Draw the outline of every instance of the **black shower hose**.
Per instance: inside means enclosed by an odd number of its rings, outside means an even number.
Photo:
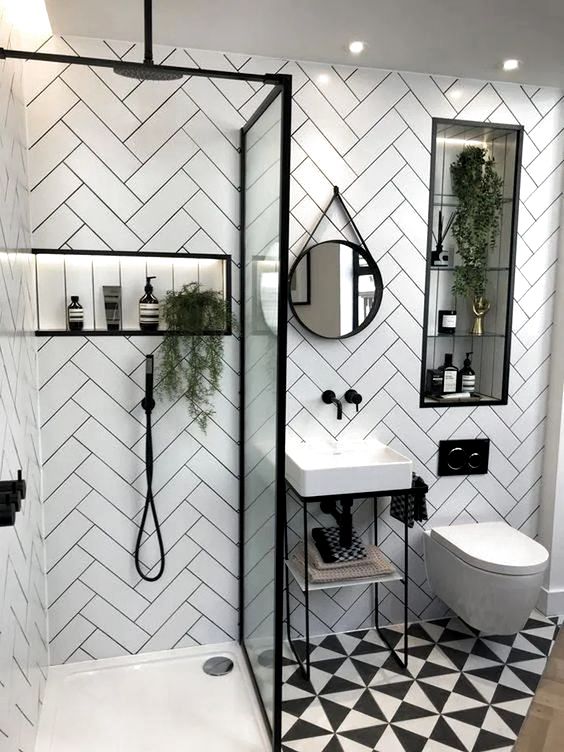
[[[136,569],[141,578],[146,581],[153,582],[158,580],[163,575],[165,567],[165,556],[164,545],[152,490],[154,460],[153,455],[152,426],[151,413],[154,406],[154,400],[143,399],[142,405],[146,413],[146,469],[147,491],[146,499],[135,548],[135,563]],[[142,571],[140,559],[140,549],[149,511],[151,511],[154,523],[159,549],[159,567],[156,573],[152,576],[147,574]]]

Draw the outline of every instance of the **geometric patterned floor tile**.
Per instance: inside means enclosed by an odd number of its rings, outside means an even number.
[[[283,751],[288,752],[470,752],[509,751],[513,747],[559,628],[557,618],[547,618],[535,612],[521,632],[510,636],[482,636],[457,618],[446,618],[410,625],[408,632],[409,665],[407,670],[400,669],[374,630],[366,630],[312,640],[311,665],[311,684],[305,681],[297,664],[286,658],[283,710]],[[400,644],[403,634],[396,628],[387,628],[386,635],[392,645]],[[295,689],[301,690],[297,699]]]

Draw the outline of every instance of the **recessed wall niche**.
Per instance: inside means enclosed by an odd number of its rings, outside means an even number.
[[[56,251],[34,249],[36,277],[37,315],[37,336],[56,336],[161,335],[167,330],[162,318],[158,331],[141,331],[139,327],[139,300],[143,296],[147,276],[151,276],[155,295],[161,303],[168,290],[177,290],[187,283],[198,282],[202,287],[220,291],[226,301],[231,302],[231,256],[220,254],[177,254],[137,252]],[[103,286],[118,286],[121,291],[121,306],[120,327],[108,331]],[[67,323],[67,308],[72,296],[78,296],[84,312],[84,328],[79,331],[69,331]],[[230,326],[221,333],[231,334]]]
[[[427,258],[420,397],[420,407],[507,404],[508,397],[513,295],[523,128],[519,126],[433,119]],[[458,372],[453,371],[447,387],[443,378],[445,363],[452,361]]]

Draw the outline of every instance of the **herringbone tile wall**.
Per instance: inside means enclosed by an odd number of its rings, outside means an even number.
[[[306,335],[295,321],[290,321],[288,419],[290,431],[299,436],[377,436],[415,457],[417,470],[430,482],[430,524],[503,518],[534,536],[539,506],[545,407],[562,181],[563,105],[560,91],[376,70],[346,68],[180,50],[160,50],[161,57],[207,67],[294,74],[291,250],[298,252],[337,182],[340,186],[380,267],[386,287],[382,307],[374,323],[358,337],[332,343]],[[236,462],[237,366],[234,338],[227,341],[226,374],[217,416],[206,439],[194,431],[182,406],[161,405],[156,432],[159,501],[170,555],[165,585],[147,587],[135,579],[130,555],[143,492],[140,399],[142,355],[152,342],[52,339],[43,343],[40,353],[49,593],[53,662],[223,639],[235,635],[237,468]],[[27,79],[34,244],[39,247],[236,251],[237,176],[236,131],[264,95],[248,84],[189,80],[181,84],[138,85],[110,73],[34,64]],[[431,125],[431,116],[524,123],[526,131],[522,181],[510,404],[505,408],[418,409],[418,402]],[[492,441],[491,473],[476,480],[435,478],[437,441],[452,436],[488,435]],[[370,592],[351,589],[314,595],[315,630],[347,629],[368,622],[372,608]],[[411,616],[430,617],[443,612],[426,585],[420,530],[411,537]],[[140,49],[123,43],[51,39],[43,49],[140,59]],[[342,422],[318,399],[322,388],[341,392],[354,385],[365,397],[358,416],[348,409]],[[384,506],[381,513],[381,535],[386,553],[399,561],[400,537]],[[394,622],[400,614],[394,591],[382,603],[384,614]],[[368,528],[370,515],[367,503],[357,515],[357,527]],[[318,239],[336,234],[342,220],[334,216],[335,227],[321,226]]]
[[[36,342],[34,336],[34,284],[30,250],[29,197],[27,171],[25,110],[22,86],[22,65],[2,60],[0,64],[0,109],[2,125],[0,142],[0,479],[7,480],[15,477],[21,467],[28,483],[28,493],[14,528],[0,528],[0,749],[6,752],[32,752],[44,689],[48,662],[44,556],[42,525],[39,451]],[[5,47],[11,40],[12,30],[2,15],[0,19],[0,44]]]
[[[51,653],[53,663],[230,640],[237,635],[238,523],[238,338],[225,337],[225,369],[215,415],[205,436],[192,420],[182,399],[174,404],[159,393],[154,414],[155,492],[167,553],[166,575],[156,583],[144,583],[135,572],[132,555],[145,494],[144,455],[144,414],[141,408],[145,353],[158,352],[158,337],[45,339],[40,345],[40,385]],[[137,83],[106,71],[32,64],[26,70],[34,246],[80,249],[222,252],[233,254],[235,312],[238,316],[239,128],[267,94],[247,84],[215,83],[200,79],[169,83]],[[45,48],[105,56],[135,57],[139,51],[120,44],[53,38]],[[154,563],[156,552],[154,533],[142,547],[143,560]],[[168,59],[195,65],[184,51],[175,51]],[[144,283],[140,266],[139,297]]]
[[[430,484],[428,526],[501,519],[535,537],[539,509],[555,272],[562,201],[564,145],[564,103],[562,92],[534,87],[382,71],[331,69],[315,65],[301,65],[303,73],[296,82],[293,180],[293,252],[301,251],[305,232],[312,227],[320,208],[330,199],[332,182],[338,182],[355,213],[355,219],[381,269],[385,287],[382,305],[374,324],[354,338],[332,342],[309,336],[296,321],[290,321],[288,424],[298,437],[377,437],[414,458],[416,470]],[[522,170],[509,405],[501,407],[420,409],[418,393],[422,329],[432,117],[524,124],[526,132]],[[373,591],[369,588],[313,593],[314,628],[319,634],[368,626],[373,619]],[[489,474],[484,476],[436,478],[438,440],[488,436],[492,442]],[[445,606],[429,591],[423,559],[422,529],[416,526],[410,537],[410,619],[430,618],[444,614]],[[390,558],[402,568],[401,528],[383,502],[379,517],[379,541]],[[361,411],[355,416],[354,406],[346,406],[343,421],[337,421],[335,411],[321,403],[320,391],[329,387],[341,395],[351,385],[364,395]],[[381,610],[384,617],[394,623],[402,620],[400,589],[381,590]],[[358,510],[355,523],[366,537],[371,535],[372,506],[366,501]],[[294,621],[300,627],[300,594],[293,589]],[[318,240],[336,235],[330,222],[321,227]],[[299,515],[292,524],[296,541],[301,529]],[[323,525],[331,520],[314,515]],[[334,217],[338,230],[344,220]]]

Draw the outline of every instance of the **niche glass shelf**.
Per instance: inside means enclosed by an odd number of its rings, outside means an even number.
[[[439,407],[463,405],[467,406],[472,405],[487,404],[489,405],[498,403],[498,399],[489,395],[474,393],[468,398],[462,399],[442,399],[438,397],[425,396],[425,406]]]
[[[420,391],[420,407],[447,407],[508,404],[509,368],[518,212],[518,202],[523,132],[522,126],[501,125],[454,120],[433,119],[426,279]],[[452,290],[455,270],[463,261],[458,252],[452,228],[459,204],[451,179],[451,167],[465,147],[477,147],[487,150],[487,158],[494,158],[494,168],[501,180],[502,201],[499,217],[499,230],[493,247],[489,250],[486,271],[486,298],[491,306],[483,319],[483,335],[472,334],[474,316],[470,297],[455,297]],[[446,355],[452,355],[453,364],[461,370],[467,353],[471,353],[472,368],[476,378],[474,395],[468,398],[440,399],[426,391],[432,382],[427,375],[444,364]],[[456,330],[452,333],[439,332],[439,311],[456,311]],[[444,265],[433,264],[439,228],[439,219],[448,230],[442,244]],[[458,391],[462,387],[458,379]]]
[[[435,195],[433,202],[433,206],[438,207],[452,207],[456,208],[458,205],[458,200],[455,196],[449,195]],[[504,204],[509,204],[513,203],[514,198],[503,198],[501,202]]]
[[[430,271],[433,272],[437,271],[448,272],[454,272],[455,268],[454,266],[448,266],[430,265]],[[505,266],[501,266],[495,267],[492,266],[487,268],[487,272],[508,272],[510,271],[509,267]]]
[[[506,334],[500,334],[488,332],[485,332],[481,335],[476,335],[469,332],[465,333],[459,332],[453,333],[433,333],[427,335],[428,339],[447,338],[463,338],[467,339],[471,338],[475,341],[476,340],[480,340],[483,338],[493,337],[498,338],[505,338]]]
[[[205,254],[57,250],[34,249],[36,277],[37,326],[36,335],[45,337],[58,336],[163,336],[168,333],[162,322],[158,331],[144,331],[139,328],[139,300],[143,295],[147,276],[153,276],[154,295],[162,303],[168,290],[177,290],[186,284],[197,282],[203,287],[221,292],[231,311],[231,256],[222,254]],[[121,325],[119,329],[108,330],[105,315],[103,285],[119,286],[121,290]],[[71,295],[78,295],[84,311],[84,326],[82,330],[69,330],[67,326],[67,310]],[[231,334],[231,327],[226,325],[224,329],[193,332],[177,332],[173,333],[206,335]]]

